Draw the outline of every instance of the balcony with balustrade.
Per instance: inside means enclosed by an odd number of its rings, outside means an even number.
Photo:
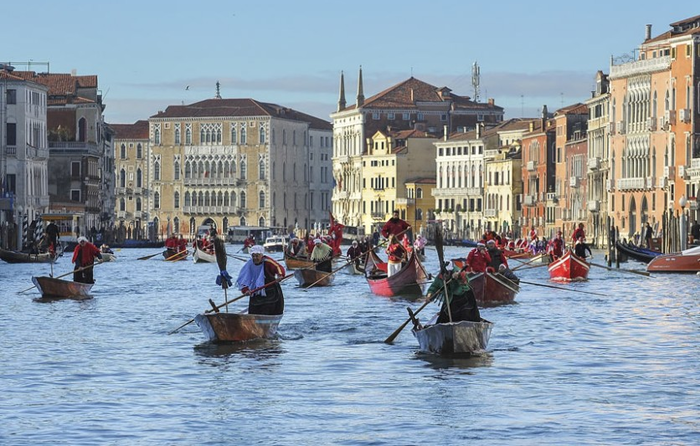
[[[641,190],[645,189],[647,183],[646,178],[642,177],[635,178],[623,178],[617,180],[617,189],[621,191]]]

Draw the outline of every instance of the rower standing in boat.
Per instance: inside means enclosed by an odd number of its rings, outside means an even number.
[[[332,272],[332,261],[333,249],[319,238],[313,240],[314,246],[313,250],[311,254],[311,259],[316,265],[315,269],[319,271]]]
[[[238,276],[236,283],[237,287],[245,294],[250,295],[248,314],[261,314],[274,315],[283,314],[284,308],[284,298],[280,284],[276,281],[285,276],[285,271],[284,267],[270,257],[264,255],[264,250],[262,246],[255,245],[250,248],[251,257],[242,268]],[[251,295],[249,290],[260,289]],[[277,282],[269,286],[263,287],[272,282]]]
[[[393,210],[393,217],[386,222],[383,227],[381,231],[381,235],[388,239],[393,235],[401,238],[406,237],[406,232],[411,226],[405,221],[399,218],[399,214],[398,210]]]
[[[390,239],[390,243],[386,251],[388,256],[387,271],[387,276],[390,277],[400,271],[403,265],[403,262],[406,261],[408,252],[402,243],[398,241],[396,235],[391,235]]]
[[[491,262],[491,258],[488,252],[484,243],[478,241],[476,249],[469,252],[467,257],[465,266],[463,270],[476,273],[485,273],[487,268]]]
[[[472,321],[477,322],[481,321],[480,314],[473,291],[469,285],[464,273],[456,272],[445,269],[438,274],[429,288],[426,297],[428,302],[436,298],[442,299],[442,306],[436,323],[443,323],[463,321]],[[443,278],[443,274],[448,278],[446,286],[449,300],[444,298],[445,283]]]
[[[563,256],[563,252],[564,242],[562,236],[562,232],[557,230],[555,237],[551,240],[549,245],[548,252],[550,259],[550,263],[555,261]]]
[[[354,240],[351,245],[348,249],[346,253],[348,262],[354,261],[356,267],[360,268],[360,259],[364,253],[359,246],[358,241]]]
[[[54,256],[57,250],[59,235],[60,237],[60,232],[58,227],[52,220],[47,226],[45,231],[48,238],[49,248],[48,246],[49,252]]]
[[[585,234],[584,225],[583,223],[579,223],[577,228],[574,231],[572,235],[572,241],[575,245],[580,238],[584,238],[585,240]]]
[[[94,284],[93,271],[93,265],[96,258],[101,260],[102,256],[99,249],[95,245],[91,243],[84,236],[78,237],[78,245],[74,250],[72,261],[75,265],[74,272],[74,276],[73,280],[76,282]]]
[[[488,266],[493,269],[492,273],[493,272],[497,271],[500,265],[504,264],[508,266],[506,257],[501,249],[496,245],[496,241],[493,239],[489,239],[486,243],[487,252],[490,258],[489,264]]]
[[[574,247],[574,254],[579,257],[585,260],[587,256],[586,255],[586,250],[590,255],[591,260],[593,256],[591,249],[585,242],[583,236],[580,236],[577,241]]]

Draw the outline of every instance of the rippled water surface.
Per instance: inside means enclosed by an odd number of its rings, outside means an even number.
[[[279,340],[228,346],[210,346],[194,322],[173,335],[167,333],[210,307],[206,299],[224,302],[223,290],[215,285],[216,264],[168,263],[159,256],[140,262],[137,258],[157,251],[137,249],[118,250],[118,261],[96,266],[92,300],[42,302],[36,290],[17,293],[31,286],[31,275],[48,275],[49,265],[12,265],[0,262],[0,445],[63,445],[273,444],[298,445],[517,444],[649,444],[700,445],[700,277],[693,275],[656,275],[651,278],[593,267],[588,282],[567,285],[548,282],[546,268],[521,269],[521,279],[546,286],[523,285],[516,304],[482,310],[482,316],[495,323],[487,356],[449,361],[417,354],[417,343],[407,326],[392,346],[382,342],[407,319],[406,306],[416,309],[423,303],[374,296],[362,277],[339,273],[332,288],[299,289],[293,277],[282,283],[287,303]],[[55,276],[70,271],[70,258],[63,257],[55,267]],[[434,250],[428,250],[427,270],[435,273],[438,264]],[[228,258],[228,271],[235,277],[243,262]],[[465,256],[466,250],[448,246],[446,258]],[[419,316],[424,321],[438,306],[431,303]],[[230,305],[235,312],[247,306],[246,298]],[[642,270],[644,265],[633,262],[621,266]],[[595,263],[603,263],[601,252],[596,254]],[[228,245],[231,254],[241,247]]]

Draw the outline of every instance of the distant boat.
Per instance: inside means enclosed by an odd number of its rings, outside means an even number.
[[[331,286],[334,280],[335,275],[330,272],[321,271],[310,268],[298,269],[294,271],[294,275],[298,282],[300,287],[307,287],[312,285],[317,286]]]
[[[272,236],[265,239],[263,246],[266,252],[283,252],[287,245],[287,238],[284,236]]]
[[[695,273],[700,272],[700,247],[696,247],[677,253],[660,255],[651,260],[647,266],[647,272],[666,272],[671,273],[675,272],[686,273]]]
[[[16,251],[7,250],[0,248],[0,259],[1,259],[8,263],[50,263],[54,261],[57,256],[46,253],[33,254]]]
[[[287,269],[292,270],[305,268],[314,267],[314,262],[307,257],[293,257],[289,255],[285,251],[284,258],[285,264]]]
[[[283,316],[282,314],[276,315],[266,315],[235,313],[220,313],[202,314],[195,316],[195,321],[208,339],[210,341],[215,343],[248,341],[256,339],[270,339],[276,337],[278,326]]]
[[[590,268],[590,264],[582,258],[575,255],[571,250],[567,250],[562,257],[550,263],[548,268],[551,280],[560,281],[580,281],[587,280]]]
[[[186,260],[188,254],[188,250],[186,249],[179,251],[177,249],[167,248],[162,254],[166,261],[175,261]]]
[[[215,263],[217,262],[215,254],[207,252],[198,248],[195,244],[194,250],[192,255],[194,263]]]
[[[628,242],[624,242],[617,241],[615,245],[618,252],[622,254],[644,263],[648,263],[656,257],[663,254],[663,253],[640,247],[633,245]]]

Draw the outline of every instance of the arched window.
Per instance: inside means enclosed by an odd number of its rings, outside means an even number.
[[[141,159],[143,156],[142,146],[141,143],[138,143],[137,146],[136,158],[139,159]]]
[[[264,180],[265,178],[265,164],[264,159],[260,159],[259,164],[259,179]]]
[[[224,173],[224,166],[222,161],[219,161],[218,163],[217,176],[218,178],[222,178]]]
[[[160,207],[160,196],[159,192],[155,192],[154,195],[154,208],[159,209]]]
[[[173,221],[173,226],[175,234],[176,233],[180,233],[180,222],[178,217],[175,217]]]
[[[219,190],[217,197],[217,201],[216,205],[219,206],[223,206],[223,193],[220,191]]]
[[[120,198],[120,206],[119,204],[120,211],[125,211],[125,200],[124,198]]]
[[[185,135],[185,143],[188,144],[188,145],[192,143],[192,132],[190,128],[186,128]]]
[[[259,208],[262,209],[265,207],[265,195],[264,191],[260,191],[259,194]]]
[[[143,181],[142,176],[142,171],[139,167],[136,172],[136,187],[141,189]]]
[[[78,141],[81,142],[86,142],[87,140],[87,121],[84,117],[79,120],[78,127]]]
[[[126,172],[123,168],[120,170],[119,181],[120,187],[124,188],[125,186],[126,188]]]
[[[243,145],[247,143],[247,130],[245,126],[242,126],[240,132],[240,143]]]
[[[416,198],[418,199],[422,199],[423,197],[423,192],[422,188],[417,188],[416,191]]]
[[[241,217],[240,222],[240,226],[246,226],[246,221],[245,217]]]
[[[174,180],[179,180],[180,178],[180,165],[179,161],[175,161],[173,167],[174,165]]]
[[[231,204],[230,202],[230,206],[235,207],[237,206],[237,197],[235,192],[231,192],[230,198]]]
[[[235,125],[236,124],[232,124],[231,131],[231,144],[233,145],[237,144],[237,131]]]
[[[179,209],[180,207],[180,193],[176,191],[174,194],[174,207],[175,209]]]
[[[198,197],[196,192],[193,192],[191,198],[191,205],[193,206],[197,206],[198,204]]]
[[[246,194],[245,192],[241,192],[240,195],[240,207],[242,208],[246,208]]]
[[[240,179],[246,179],[247,175],[246,162],[245,160],[242,160],[240,164]]]
[[[157,145],[159,145],[161,141],[160,136],[160,129],[158,128],[157,127],[154,131],[154,143]]]
[[[210,194],[208,190],[204,195],[204,206],[210,206],[211,204],[210,198]]]
[[[157,160],[154,164],[154,180],[159,181],[160,179],[160,164]]]
[[[230,198],[229,193],[227,190],[225,193],[224,191],[223,202],[223,206],[227,207],[230,206]]]
[[[260,217],[258,222],[260,227],[264,227],[265,225],[265,219],[264,217]]]
[[[224,162],[223,173],[223,177],[225,178],[229,178],[230,176],[230,165],[228,160]]]
[[[266,132],[264,126],[261,125],[259,128],[259,144],[265,144],[266,142]]]
[[[142,202],[140,197],[138,197],[137,196],[135,205],[136,209],[134,209],[138,212],[142,211]]]
[[[120,149],[120,158],[122,159],[126,159],[126,146],[125,144],[121,144]]]
[[[180,128],[176,128],[174,134],[174,142],[176,145],[180,145],[181,143],[181,132]]]
[[[187,179],[191,178],[191,166],[189,161],[187,161],[185,165],[185,179]]]
[[[188,190],[185,194],[184,199],[184,206],[186,207],[190,207],[191,205],[191,198],[190,193]]]

